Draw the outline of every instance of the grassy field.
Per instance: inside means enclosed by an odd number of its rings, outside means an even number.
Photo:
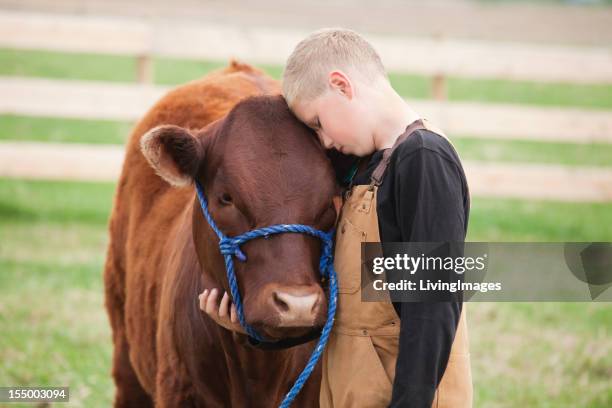
[[[102,267],[107,239],[106,227],[114,186],[110,184],[72,184],[10,181],[2,180],[0,184],[0,325],[0,358],[2,365],[0,372],[0,385],[62,385],[71,387],[71,407],[108,407],[112,400],[112,382],[109,374],[111,353],[110,333],[103,305]]]
[[[108,183],[45,182],[0,179],[0,328],[0,359],[4,362],[0,374],[0,384],[41,385],[71,385],[72,406],[109,407],[113,391],[109,372],[111,351],[110,333],[103,305],[102,266],[107,239],[106,226],[115,185]],[[476,387],[476,407],[608,407],[612,402],[609,380],[612,375],[612,307],[606,304],[516,303],[480,304],[468,304],[473,367]],[[482,199],[476,197],[473,202],[469,235],[470,240],[515,241],[612,240],[612,204],[571,204]]]
[[[112,403],[113,387],[110,376],[111,336],[103,305],[102,268],[107,240],[106,226],[115,184],[10,180],[0,178],[0,360],[0,385],[70,385],[72,407],[107,407]],[[612,406],[612,306],[607,304],[553,303],[475,303],[467,305],[476,396],[475,407],[581,407],[602,408]],[[468,241],[612,241],[612,204],[566,203],[473,198]],[[450,78],[448,84],[450,100],[529,104],[537,106],[569,106],[590,109],[612,109],[612,86],[556,84]],[[135,82],[135,59],[127,57],[0,49],[0,76],[30,76],[51,78]],[[582,145],[520,141],[496,141],[467,138],[453,138],[463,160],[551,163],[578,166],[612,166],[612,146],[600,144]],[[123,144],[132,123],[0,115],[0,140],[109,144]],[[182,83],[226,64],[221,62],[154,59],[155,83],[170,85]],[[406,97],[429,98],[429,79],[422,77],[391,73],[392,84]],[[265,66],[269,73],[278,79],[282,69],[277,66]]]

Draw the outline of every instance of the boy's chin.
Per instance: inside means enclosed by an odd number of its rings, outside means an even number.
[[[346,155],[350,155],[354,156],[361,157],[367,156],[374,152],[373,148],[372,151],[367,151],[367,149],[351,148],[342,147],[340,151],[342,154]]]

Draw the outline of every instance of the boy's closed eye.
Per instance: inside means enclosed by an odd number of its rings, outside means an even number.
[[[316,132],[316,131],[320,130],[321,127],[320,122],[318,117],[316,117],[311,120],[312,121],[307,122],[307,126],[309,127]]]
[[[320,131],[322,130],[320,121],[318,116],[308,123],[308,126],[314,131],[315,131],[321,144],[325,145],[324,144],[323,138],[321,136]]]

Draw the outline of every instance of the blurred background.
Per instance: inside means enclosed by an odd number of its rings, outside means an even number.
[[[284,61],[297,42],[309,32],[322,27],[341,26],[358,30],[379,50],[395,88],[421,113],[449,135],[462,157],[473,194],[468,241],[612,241],[612,0],[452,1],[287,1],[141,0],[0,0],[0,386],[71,386],[71,406],[104,407],[111,405],[114,389],[110,375],[111,335],[103,304],[102,268],[107,240],[107,222],[123,154],[123,144],[133,124],[168,88],[199,77],[235,58],[260,67],[279,79]],[[603,303],[471,303],[468,307],[476,407],[612,407],[612,305]]]

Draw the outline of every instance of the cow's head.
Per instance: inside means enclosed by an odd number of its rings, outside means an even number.
[[[247,99],[236,105],[227,116],[198,131],[192,131],[174,126],[161,126],[151,130],[142,139],[142,151],[158,174],[171,184],[178,186],[190,186],[196,178],[204,187],[212,218],[225,235],[234,236],[259,228],[276,224],[306,224],[323,231],[329,231],[335,223],[337,211],[334,201],[337,190],[333,170],[315,135],[292,114],[281,96],[261,96]],[[248,258],[246,262],[235,261],[236,274],[247,322],[263,335],[275,339],[298,336],[324,324],[327,306],[318,268],[322,243],[316,238],[305,234],[283,233],[246,242],[241,248]],[[204,217],[194,193],[193,235],[202,269],[229,293],[224,264],[217,245],[218,239]]]

